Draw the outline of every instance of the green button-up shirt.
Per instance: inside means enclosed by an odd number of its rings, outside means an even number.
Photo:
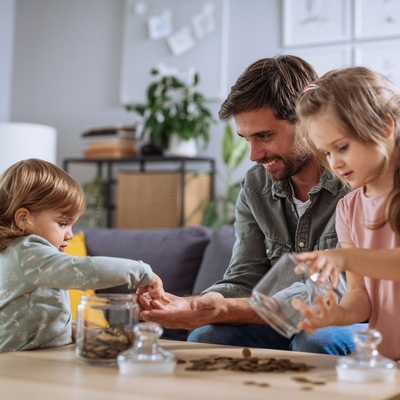
[[[253,288],[271,268],[283,253],[290,252],[299,252],[323,249],[335,248],[338,243],[335,228],[335,209],[337,203],[348,191],[339,179],[332,174],[329,170],[325,169],[318,184],[309,191],[310,204],[304,214],[299,218],[293,199],[292,189],[289,181],[271,181],[262,165],[256,165],[247,172],[243,181],[236,207],[236,218],[235,227],[236,239],[231,260],[223,279],[217,282],[204,292],[219,292],[226,297],[249,297]],[[272,296],[283,307],[296,297],[310,303],[314,297],[313,286],[300,275],[289,273],[285,288]],[[336,292],[339,296],[345,292],[345,283],[343,279]]]

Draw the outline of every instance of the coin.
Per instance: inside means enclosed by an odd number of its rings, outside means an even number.
[[[243,348],[242,353],[243,358],[247,359],[251,358],[251,352],[249,348]]]
[[[287,371],[304,372],[308,371],[314,367],[306,365],[305,363],[292,363],[290,359],[261,358],[257,357],[251,357],[251,350],[245,347],[242,351],[242,357],[236,357],[238,358],[215,355],[211,355],[207,357],[195,360],[191,360],[192,365],[186,368],[186,370],[197,371],[212,371],[224,369],[228,370],[250,372],[250,373],[263,372],[283,372]],[[297,382],[307,383],[311,382],[303,378],[299,378]]]
[[[123,324],[115,324],[117,325],[107,328],[86,329],[85,335],[77,344],[78,350],[81,357],[92,359],[116,359],[119,353],[126,350],[131,346],[133,341],[132,332],[125,330]]]

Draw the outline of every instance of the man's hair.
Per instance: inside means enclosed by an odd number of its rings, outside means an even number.
[[[227,121],[236,115],[245,112],[256,111],[263,107],[270,107],[274,115],[277,119],[286,120],[292,123],[297,121],[295,110],[295,104],[297,99],[305,87],[319,77],[310,64],[298,57],[290,55],[283,55],[272,58],[267,58],[261,59],[251,64],[238,78],[227,98],[223,103],[219,112],[219,118],[223,121]]]

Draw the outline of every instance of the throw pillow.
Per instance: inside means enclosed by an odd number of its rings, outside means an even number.
[[[84,232],[80,231],[75,233],[73,237],[69,242],[67,247],[65,249],[65,253],[69,254],[73,256],[77,256],[82,257],[87,256],[87,249],[86,249]],[[79,304],[81,296],[85,294],[92,294],[95,292],[92,290],[83,291],[79,290],[69,290],[71,312],[73,320],[76,321],[77,314],[76,316],[77,305]]]

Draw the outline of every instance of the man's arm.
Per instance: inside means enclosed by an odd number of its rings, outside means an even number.
[[[211,324],[266,324],[253,310],[249,303],[249,298],[225,298],[219,293],[213,292],[209,292],[199,296],[181,297],[166,294],[172,302],[166,305],[156,301],[151,301],[151,306],[149,307],[149,300],[143,296],[139,296],[139,302],[144,309],[140,315],[141,319],[158,323],[166,328],[183,329],[191,330],[204,325]]]
[[[241,324],[245,323],[266,324],[255,312],[249,303],[249,298],[253,288],[269,269],[271,265],[266,255],[265,240],[265,234],[260,227],[254,214],[254,206],[248,205],[254,201],[253,197],[248,198],[243,183],[236,205],[236,216],[235,229],[236,239],[231,260],[228,268],[222,279],[204,291],[202,295],[181,298],[173,295],[169,295],[171,303],[165,306],[159,302],[150,301],[144,297],[138,298],[142,307],[141,318],[147,321],[154,321],[167,328],[193,329],[208,324]],[[268,210],[262,210],[264,214],[268,215]],[[262,171],[264,177],[266,172]],[[265,220],[265,215],[261,218]]]

